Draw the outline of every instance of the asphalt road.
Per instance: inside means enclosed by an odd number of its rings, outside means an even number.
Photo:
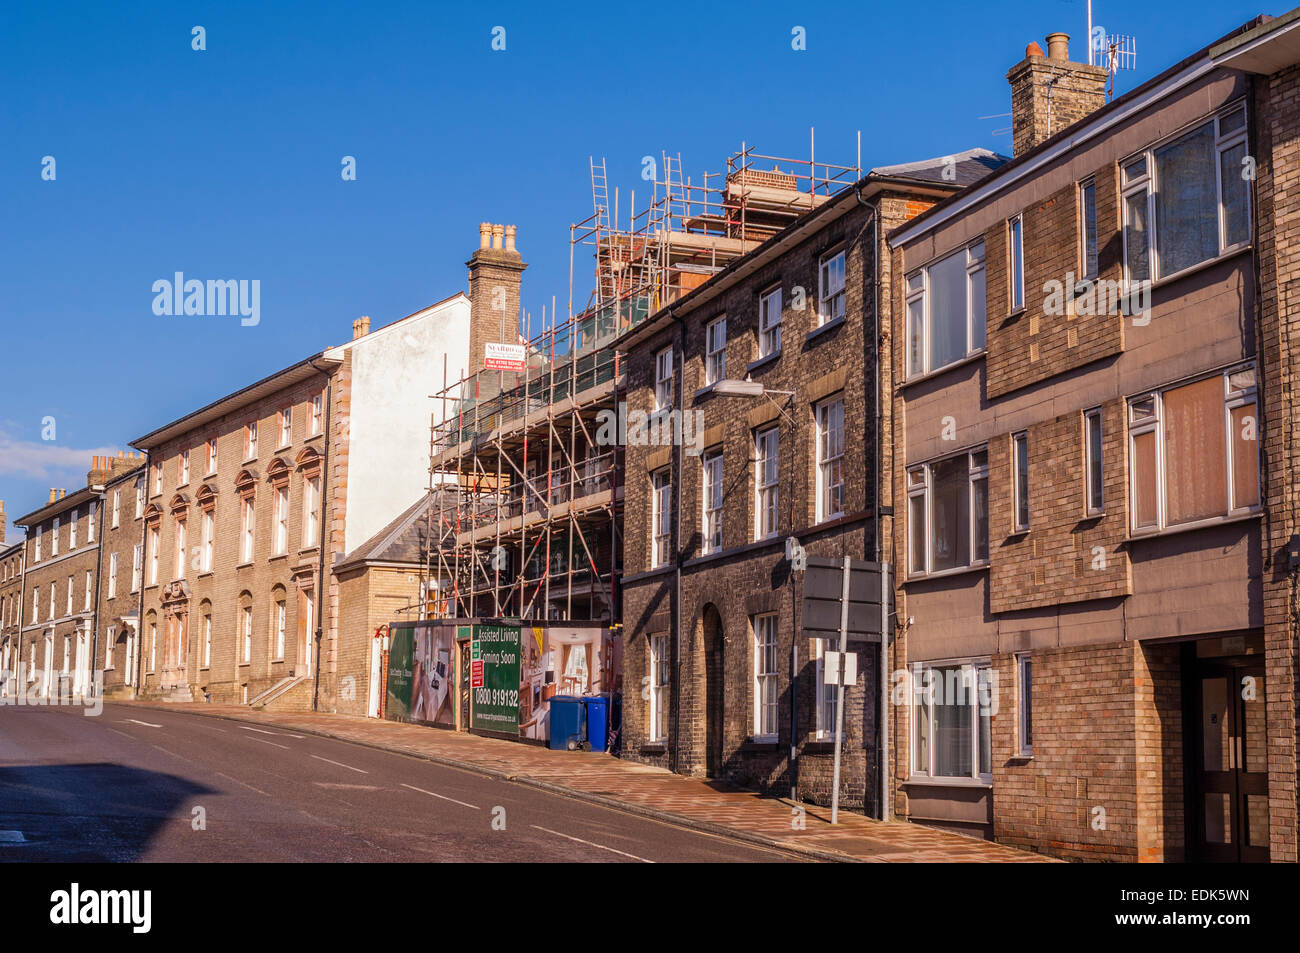
[[[349,743],[199,715],[107,704],[99,717],[87,717],[81,708],[0,707],[0,861],[151,862],[192,861],[369,862],[612,862],[785,861],[794,857],[478,774]]]

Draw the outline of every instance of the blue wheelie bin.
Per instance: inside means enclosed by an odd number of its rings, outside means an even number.
[[[604,695],[592,695],[581,698],[586,707],[587,737],[591,750],[603,752],[607,750],[609,704],[609,698]]]
[[[583,697],[556,695],[551,698],[549,704],[549,747],[554,750],[574,750],[581,747],[587,738],[587,721]]]

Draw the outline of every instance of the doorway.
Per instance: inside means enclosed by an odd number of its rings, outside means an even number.
[[[1191,664],[1191,744],[1194,756],[1190,761],[1188,830],[1192,859],[1217,862],[1267,862],[1269,857],[1267,749],[1264,664],[1258,657],[1199,659]]]
[[[718,778],[722,776],[725,760],[724,748],[725,738],[725,662],[722,620],[716,607],[710,603],[704,607],[701,622],[704,659],[706,741],[705,764],[707,777]]]

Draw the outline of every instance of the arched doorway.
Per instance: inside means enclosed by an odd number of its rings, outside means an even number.
[[[721,617],[717,607],[711,603],[704,607],[701,617],[702,642],[705,691],[705,767],[708,777],[722,777],[724,764],[725,720],[725,662],[723,627]]]

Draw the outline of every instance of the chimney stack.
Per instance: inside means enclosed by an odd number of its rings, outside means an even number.
[[[1006,74],[1011,87],[1013,155],[1017,157],[1074,123],[1084,118],[1105,104],[1105,82],[1108,74],[1106,68],[1069,61],[1068,34],[1058,32],[1047,35],[1048,53],[1044,55],[1041,47],[1034,41],[1027,46],[1024,59]]]
[[[4,506],[4,501],[0,499],[0,545],[4,544],[6,536],[7,519]]]
[[[469,269],[469,295],[471,306],[469,373],[484,370],[485,351],[487,342],[519,344],[519,322],[522,273],[527,267],[516,247],[517,228],[513,225],[483,223],[479,225],[480,245],[466,264]]]
[[[370,333],[370,320],[369,316],[363,316],[353,322],[353,340],[356,340]]]

